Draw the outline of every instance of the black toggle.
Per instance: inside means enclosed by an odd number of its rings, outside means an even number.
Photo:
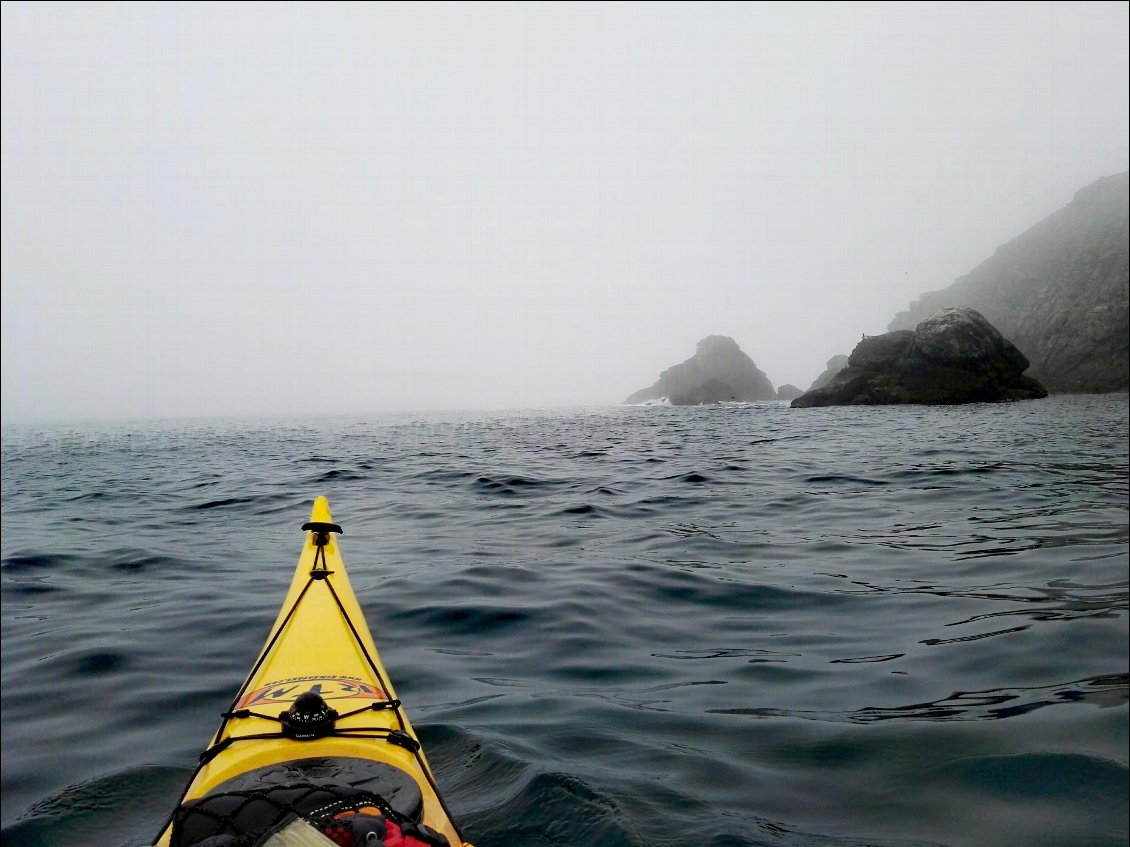
[[[387,741],[415,753],[419,751],[421,746],[419,742],[405,731],[401,730],[392,730],[386,737]]]
[[[224,750],[232,744],[235,739],[231,737],[226,737],[215,745],[202,752],[199,756],[199,761],[201,765],[208,763]]]
[[[320,547],[326,545],[329,540],[329,533],[344,534],[342,528],[337,524],[325,522],[308,522],[302,525],[302,531],[313,531],[315,534],[315,544]]]

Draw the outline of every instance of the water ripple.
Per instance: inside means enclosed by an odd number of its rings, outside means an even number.
[[[156,831],[265,638],[290,579],[312,497],[325,493],[346,533],[341,543],[358,598],[443,789],[469,840],[483,847],[626,845],[943,845],[1126,844],[1127,569],[1130,564],[1128,405],[1123,397],[1066,397],[1006,405],[792,410],[783,404],[399,414],[347,418],[157,422],[4,428],[0,548],[3,631],[3,843],[49,847],[139,847]]]
[[[737,708],[709,710],[713,713],[763,718],[790,717],[832,722],[867,723],[894,721],[970,721],[997,720],[1018,717],[1049,706],[1077,703],[1086,703],[1103,708],[1125,706],[1130,700],[1130,678],[1125,673],[1094,677],[1051,686],[998,689],[970,692],[957,692],[935,701],[890,707],[867,707],[847,712],[820,712],[763,708]]]

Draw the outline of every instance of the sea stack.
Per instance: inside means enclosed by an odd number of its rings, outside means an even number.
[[[810,390],[792,402],[794,408],[840,405],[949,404],[1035,399],[1047,396],[1047,390],[1034,379],[1023,375],[1029,364],[1027,358],[977,311],[964,307],[943,309],[920,322],[914,331],[902,330],[864,338],[853,350],[847,365],[821,388]]]
[[[778,396],[770,380],[740,348],[734,339],[726,336],[712,335],[698,342],[694,356],[663,371],[653,385],[635,392],[625,400],[624,404],[639,404],[664,398],[673,405],[695,405],[734,401],[750,402],[775,400]]]

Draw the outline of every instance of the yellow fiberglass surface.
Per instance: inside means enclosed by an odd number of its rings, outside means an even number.
[[[334,524],[327,498],[319,496],[314,502],[303,548],[287,595],[265,645],[202,758],[202,764],[187,787],[181,803],[222,789],[224,783],[255,769],[311,757],[349,757],[383,763],[405,772],[418,784],[423,800],[421,822],[441,833],[455,847],[463,843],[444,806],[423,751],[388,678],[344,567],[338,539],[342,529]],[[329,733],[315,738],[283,737],[277,717],[292,709],[300,694],[318,693],[325,705],[340,715]],[[171,842],[171,824],[157,842],[163,847]]]

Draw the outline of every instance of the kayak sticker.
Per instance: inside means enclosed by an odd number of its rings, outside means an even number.
[[[236,705],[237,710],[265,704],[290,704],[301,694],[308,692],[318,693],[325,701],[360,699],[383,701],[387,699],[383,691],[373,685],[351,677],[327,676],[307,676],[275,681],[246,694]]]

